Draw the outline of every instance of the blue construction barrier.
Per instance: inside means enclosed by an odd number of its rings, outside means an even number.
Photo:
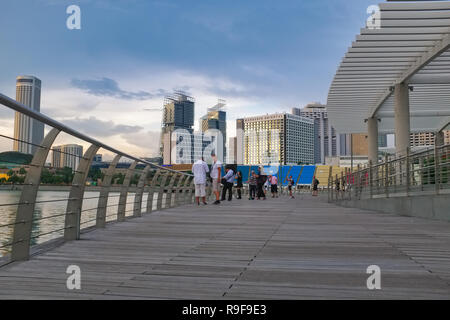
[[[303,185],[310,185],[312,182],[314,175],[316,167],[317,166],[311,165],[304,165],[302,170],[298,184]]]

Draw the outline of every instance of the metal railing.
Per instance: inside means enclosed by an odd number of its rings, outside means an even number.
[[[193,176],[188,174],[157,165],[113,148],[27,107],[0,93],[0,104],[41,122],[51,128],[37,148],[27,169],[24,181],[13,188],[20,189],[19,201],[0,203],[0,209],[9,207],[10,216],[0,215],[0,265],[14,261],[29,259],[32,246],[54,239],[73,240],[80,239],[81,231],[88,228],[104,228],[107,222],[124,221],[129,217],[138,217],[145,213],[186,204],[194,202]],[[90,144],[82,156],[70,155],[78,158],[79,162],[71,180],[65,187],[53,185],[53,189],[65,189],[68,195],[45,200],[39,200],[39,194],[43,187],[43,170],[47,170],[46,161],[53,144],[61,132]],[[105,172],[100,186],[96,187],[94,195],[86,190],[86,184],[93,159],[99,149],[109,151],[114,157]],[[113,179],[118,170],[117,165],[121,159],[131,160],[130,166],[126,170],[121,185],[113,186]],[[1,135],[1,138],[18,141],[15,137]],[[47,210],[50,203],[54,206],[51,210]],[[134,178],[135,186],[130,184]],[[20,143],[31,143],[26,141]]]
[[[332,176],[330,171],[328,186],[328,202],[343,200],[355,200],[379,198],[400,197],[420,195],[435,195],[443,193],[450,193],[450,145],[443,145],[412,153],[407,148],[406,155],[391,157],[386,156],[383,162],[373,165],[369,161],[369,165],[362,167],[358,165],[357,170],[353,172],[348,169],[339,176],[338,175]]]

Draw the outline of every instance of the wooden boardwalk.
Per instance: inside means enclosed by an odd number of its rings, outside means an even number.
[[[294,199],[283,197],[264,201],[234,200],[218,206],[211,205],[198,207],[193,205],[157,212],[120,223],[111,224],[105,229],[84,233],[81,241],[72,241],[34,257],[30,261],[11,264],[0,269],[0,299],[179,299],[408,299],[450,299],[450,224],[447,223],[339,207],[304,194]],[[66,287],[66,267],[76,264],[81,268],[81,290],[70,291]],[[381,290],[368,290],[366,268],[374,264],[381,268]]]

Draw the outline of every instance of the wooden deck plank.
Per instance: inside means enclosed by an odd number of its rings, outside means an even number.
[[[441,222],[335,206],[317,198],[302,196],[295,199],[283,197],[262,201],[234,200],[218,206],[199,206],[192,205],[164,210],[120,223],[110,224],[107,228],[82,234],[82,240],[69,242],[34,257],[29,261],[10,264],[0,268],[0,299],[257,299],[435,299],[450,299],[450,223]],[[66,287],[66,268],[73,263],[81,268],[81,290],[70,291]],[[366,268],[373,263],[381,267],[382,290],[368,290]]]

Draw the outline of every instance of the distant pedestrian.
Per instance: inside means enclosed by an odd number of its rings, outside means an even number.
[[[262,197],[264,201],[266,198],[266,196],[263,189],[264,187],[264,185],[267,180],[267,176],[263,174],[263,170],[262,167],[260,167],[257,174],[257,198],[259,201]]]
[[[195,195],[196,202],[199,206],[200,204],[200,198],[202,198],[202,202],[206,205],[207,204],[206,199],[206,192],[205,188],[206,184],[206,175],[209,171],[207,164],[203,161],[203,157],[193,164],[192,169],[192,171],[194,175]]]
[[[288,181],[288,185],[289,195],[291,199],[294,199],[293,192],[292,193],[292,188],[294,184],[294,180],[293,180],[292,176],[289,176]]]
[[[210,175],[212,179],[212,190],[215,195],[216,199],[214,203],[216,205],[220,204],[220,193],[219,188],[221,177],[221,169],[222,163],[218,160],[216,155],[212,154],[213,163],[212,166]]]
[[[264,185],[264,194],[267,195],[267,191],[269,190],[270,186],[270,180],[268,176],[266,176],[266,179]]]
[[[237,199],[241,199],[241,190],[243,186],[242,179],[243,179],[241,170],[240,172],[239,170],[236,176],[237,184],[236,186],[237,190]]]
[[[274,175],[270,175],[269,178],[270,186],[271,188],[272,198],[278,198],[278,188],[277,190],[278,184],[278,180],[276,176]]]
[[[313,196],[317,196],[318,194],[318,186],[320,182],[319,181],[316,177],[313,177],[313,190],[312,194]]]
[[[249,187],[249,200],[254,200],[256,195],[257,185],[257,177],[256,173],[252,170],[248,181]]]
[[[228,201],[231,201],[232,199],[232,189],[234,182],[235,176],[234,172],[231,168],[227,168],[226,170],[226,174],[223,178],[223,184],[222,195],[221,200],[224,201],[226,197],[226,193],[228,190]]]

